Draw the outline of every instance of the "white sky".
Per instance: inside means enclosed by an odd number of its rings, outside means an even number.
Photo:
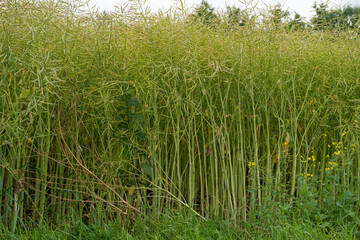
[[[287,9],[292,12],[296,11],[303,17],[310,19],[314,14],[312,6],[315,1],[318,3],[325,2],[324,0],[259,0],[259,7],[263,9],[266,5],[274,5],[280,3],[283,7],[283,9]],[[176,6],[176,0],[147,0],[146,5],[150,7],[153,11],[157,11],[159,9],[167,10],[171,6]],[[126,0],[90,0],[90,4],[97,6],[99,10],[113,10],[115,4],[123,4],[127,2]],[[210,5],[216,9],[224,9],[226,5],[232,6],[234,5],[240,7],[241,5],[239,0],[206,0]],[[330,6],[335,7],[342,6],[346,4],[350,4],[353,6],[360,6],[360,0],[329,0]],[[196,6],[200,4],[202,0],[185,0],[185,4],[189,7],[193,5]]]

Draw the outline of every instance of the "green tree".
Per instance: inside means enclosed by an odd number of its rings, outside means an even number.
[[[304,30],[306,28],[306,24],[301,17],[300,14],[299,14],[295,12],[294,20],[293,18],[288,25],[288,29],[292,31],[300,30]]]
[[[202,0],[201,4],[197,7],[194,9],[194,13],[190,15],[190,19],[206,25],[210,25],[211,23],[216,22],[219,18],[215,12],[213,7],[211,7],[209,3],[207,1],[203,0]]]
[[[230,7],[231,6],[227,6],[225,16],[225,21],[227,25],[231,27],[238,26],[243,26],[250,20],[247,14],[239,8],[234,6]]]
[[[286,22],[286,21],[289,16],[290,16],[290,12],[287,10],[283,10],[281,5],[279,4],[276,5],[272,7],[274,8],[270,9],[270,22],[275,25],[282,25],[280,24]]]
[[[343,8],[335,9],[329,9],[328,3],[322,3],[318,4],[314,3],[313,7],[316,13],[316,16],[312,18],[312,23],[315,30],[332,30],[337,29],[335,30],[353,29],[359,27],[360,15],[360,7],[352,7],[348,5]]]
[[[359,28],[360,26],[360,7],[352,7],[348,5],[343,9],[341,13],[344,18],[346,23],[349,28]]]

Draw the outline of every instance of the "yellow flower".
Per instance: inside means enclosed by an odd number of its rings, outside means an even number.
[[[28,138],[28,143],[33,143],[33,140],[30,138]]]
[[[340,150],[336,152],[333,153],[336,155],[340,155],[341,151]]]
[[[249,162],[248,165],[248,167],[255,166],[256,165],[255,162]]]

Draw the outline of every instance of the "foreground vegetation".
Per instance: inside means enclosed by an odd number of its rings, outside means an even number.
[[[153,235],[166,238],[167,219],[161,221],[161,213],[186,209],[189,213],[179,216],[170,229],[185,223],[190,217],[189,238],[203,234],[199,220],[216,218],[223,219],[233,226],[241,226],[232,232],[218,230],[228,239],[234,234],[247,237],[246,226],[258,226],[260,230],[250,227],[249,233],[267,236],[287,234],[297,228],[313,234],[343,234],[348,237],[359,236],[360,182],[360,141],[359,137],[360,61],[359,37],[353,32],[300,29],[289,31],[262,16],[262,21],[251,21],[230,28],[222,23],[205,24],[192,20],[193,16],[184,10],[172,11],[155,15],[133,8],[126,8],[108,16],[82,13],[80,6],[56,2],[9,1],[0,11],[0,205],[3,230],[29,235],[38,233],[26,229],[27,225],[54,226],[79,221],[79,231],[85,234],[107,234],[102,227],[119,228],[108,222],[114,221],[135,231],[143,218]],[[284,216],[285,220],[279,220],[280,228],[264,229],[270,216]],[[158,219],[162,225],[155,227],[153,219]],[[208,219],[208,224],[223,224]],[[288,217],[307,220],[298,222]],[[72,238],[65,231],[63,237]],[[345,226],[334,230],[332,226]],[[129,233],[119,231],[113,235]]]
[[[67,223],[51,228],[44,225],[38,226],[28,226],[19,230],[16,235],[10,232],[6,227],[1,227],[0,232],[2,239],[25,239],[38,240],[42,239],[51,240],[94,239],[99,240],[112,239],[116,240],[121,239],[334,239],[342,239],[346,240],[355,239],[359,239],[359,233],[355,226],[345,221],[337,221],[337,224],[331,224],[321,221],[317,222],[311,221],[305,217],[298,219],[284,213],[277,215],[265,216],[261,222],[257,221],[253,221],[241,222],[236,228],[229,222],[216,218],[203,221],[193,214],[182,212],[180,215],[168,212],[155,220],[157,221],[142,218],[138,218],[131,227],[124,228],[122,222],[108,222],[101,224],[84,224],[83,222],[74,220],[71,224]],[[358,224],[360,219],[357,217]]]

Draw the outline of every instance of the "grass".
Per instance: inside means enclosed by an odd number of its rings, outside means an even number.
[[[349,223],[343,222],[337,225],[327,226],[322,223],[315,223],[304,218],[298,219],[287,219],[284,215],[278,216],[274,215],[266,219],[254,221],[242,222],[236,227],[230,222],[217,218],[207,219],[205,222],[192,213],[168,212],[160,216],[155,220],[140,218],[136,220],[131,228],[123,228],[122,223],[116,222],[111,222],[101,225],[88,225],[81,222],[75,222],[71,224],[66,224],[56,227],[36,226],[28,227],[19,231],[16,235],[12,233],[4,226],[1,229],[1,237],[4,239],[29,239],[33,240],[48,239],[70,239],[131,239],[275,239],[359,239],[359,229],[357,229]]]
[[[295,229],[312,234],[322,234],[314,224],[320,221],[334,224],[352,222],[339,232],[352,237],[359,225],[355,217],[359,213],[360,183],[359,98],[360,57],[358,36],[347,32],[312,31],[304,30],[290,32],[255,22],[230,30],[220,24],[209,26],[187,21],[188,11],[174,9],[167,13],[151,14],[135,8],[119,9],[117,13],[109,16],[82,12],[81,3],[61,3],[53,1],[8,1],[7,7],[0,10],[0,202],[2,224],[12,232],[21,232],[25,225],[55,226],[76,220],[96,228],[80,230],[87,234],[97,233],[111,221],[118,220],[127,228],[144,216],[156,216],[162,212],[186,209],[201,219],[220,218],[233,225],[252,224],[275,208],[283,214],[294,208],[294,218],[304,215],[310,222],[300,223],[292,220],[280,221],[280,227],[271,224],[274,234],[288,234]],[[168,226],[184,237],[205,237],[192,216],[190,232],[181,232],[176,225]],[[152,235],[166,238],[166,231],[160,227]],[[272,235],[260,225],[260,234]],[[235,233],[225,231],[221,233],[226,238]],[[177,220],[182,224],[187,221],[184,215]],[[44,231],[47,235],[58,230]]]

